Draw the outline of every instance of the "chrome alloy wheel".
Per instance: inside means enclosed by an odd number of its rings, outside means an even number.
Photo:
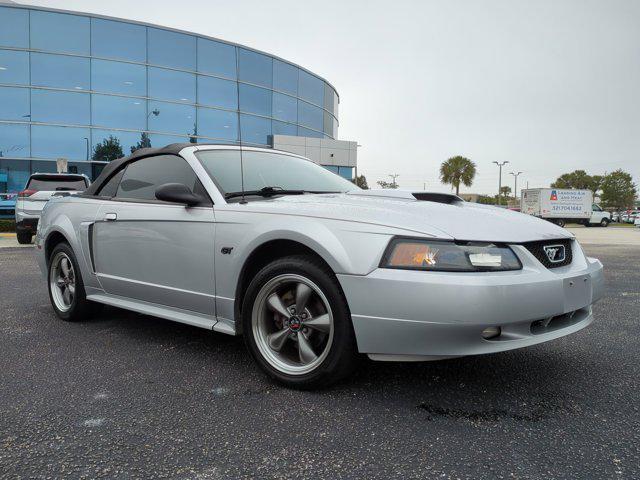
[[[76,277],[72,261],[65,252],[58,252],[54,257],[50,263],[50,275],[49,273],[50,283],[49,287],[56,307],[62,312],[68,311],[71,307],[75,296],[76,286]]]
[[[302,375],[311,371],[323,362],[328,354],[332,344],[334,332],[333,315],[327,298],[316,284],[302,276],[294,274],[284,274],[273,278],[260,289],[253,304],[252,319],[252,332],[257,346],[264,359],[277,370],[283,373],[293,375]]]

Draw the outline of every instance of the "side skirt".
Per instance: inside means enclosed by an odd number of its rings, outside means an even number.
[[[227,322],[220,322],[213,316],[208,316],[197,313],[142,301],[134,301],[130,299],[114,295],[103,293],[97,293],[86,295],[88,300],[137,312],[169,320],[194,326],[223,333],[234,335],[235,332]]]

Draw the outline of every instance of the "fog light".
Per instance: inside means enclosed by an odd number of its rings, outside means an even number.
[[[501,332],[501,327],[497,326],[495,327],[488,327],[483,330],[481,336],[485,339],[491,339],[500,336]]]

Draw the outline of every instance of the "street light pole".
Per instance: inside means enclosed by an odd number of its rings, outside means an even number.
[[[498,204],[501,205],[501,186],[502,188],[501,181],[501,177],[502,167],[508,163],[509,163],[509,161],[505,161],[501,162],[493,161],[493,163],[499,166],[499,186],[497,200],[498,200]]]
[[[510,172],[510,174],[514,176],[514,198],[516,201],[517,203],[517,184],[518,176],[524,172],[518,171],[517,173],[513,172]]]

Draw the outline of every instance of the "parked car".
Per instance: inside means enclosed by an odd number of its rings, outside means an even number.
[[[634,224],[636,227],[640,227],[640,216],[638,216],[635,220]]]
[[[59,173],[34,173],[29,178],[24,190],[18,193],[15,208],[16,229],[17,239],[20,244],[30,244],[36,231],[41,212],[44,206],[51,198],[65,196],[84,191],[91,184],[87,176],[81,174]]]
[[[603,293],[603,264],[586,256],[570,232],[544,220],[503,209],[467,202],[452,194],[387,190],[364,190],[303,157],[275,150],[217,145],[176,144],[160,149],[145,149],[107,165],[96,181],[83,194],[53,199],[44,207],[35,242],[38,262],[46,280],[53,309],[63,321],[87,320],[102,303],[233,335],[242,334],[253,359],[269,376],[292,387],[315,388],[334,382],[351,372],[360,354],[379,361],[419,361],[498,352],[546,342],[580,330],[593,322],[592,305]]]
[[[621,213],[616,211],[611,213],[611,221],[617,223],[621,221]]]
[[[14,218],[15,215],[16,193],[0,193],[0,219],[5,218]]]
[[[630,223],[633,224],[638,216],[640,216],[640,211],[636,210],[629,210],[622,215],[622,221],[626,223]]]

